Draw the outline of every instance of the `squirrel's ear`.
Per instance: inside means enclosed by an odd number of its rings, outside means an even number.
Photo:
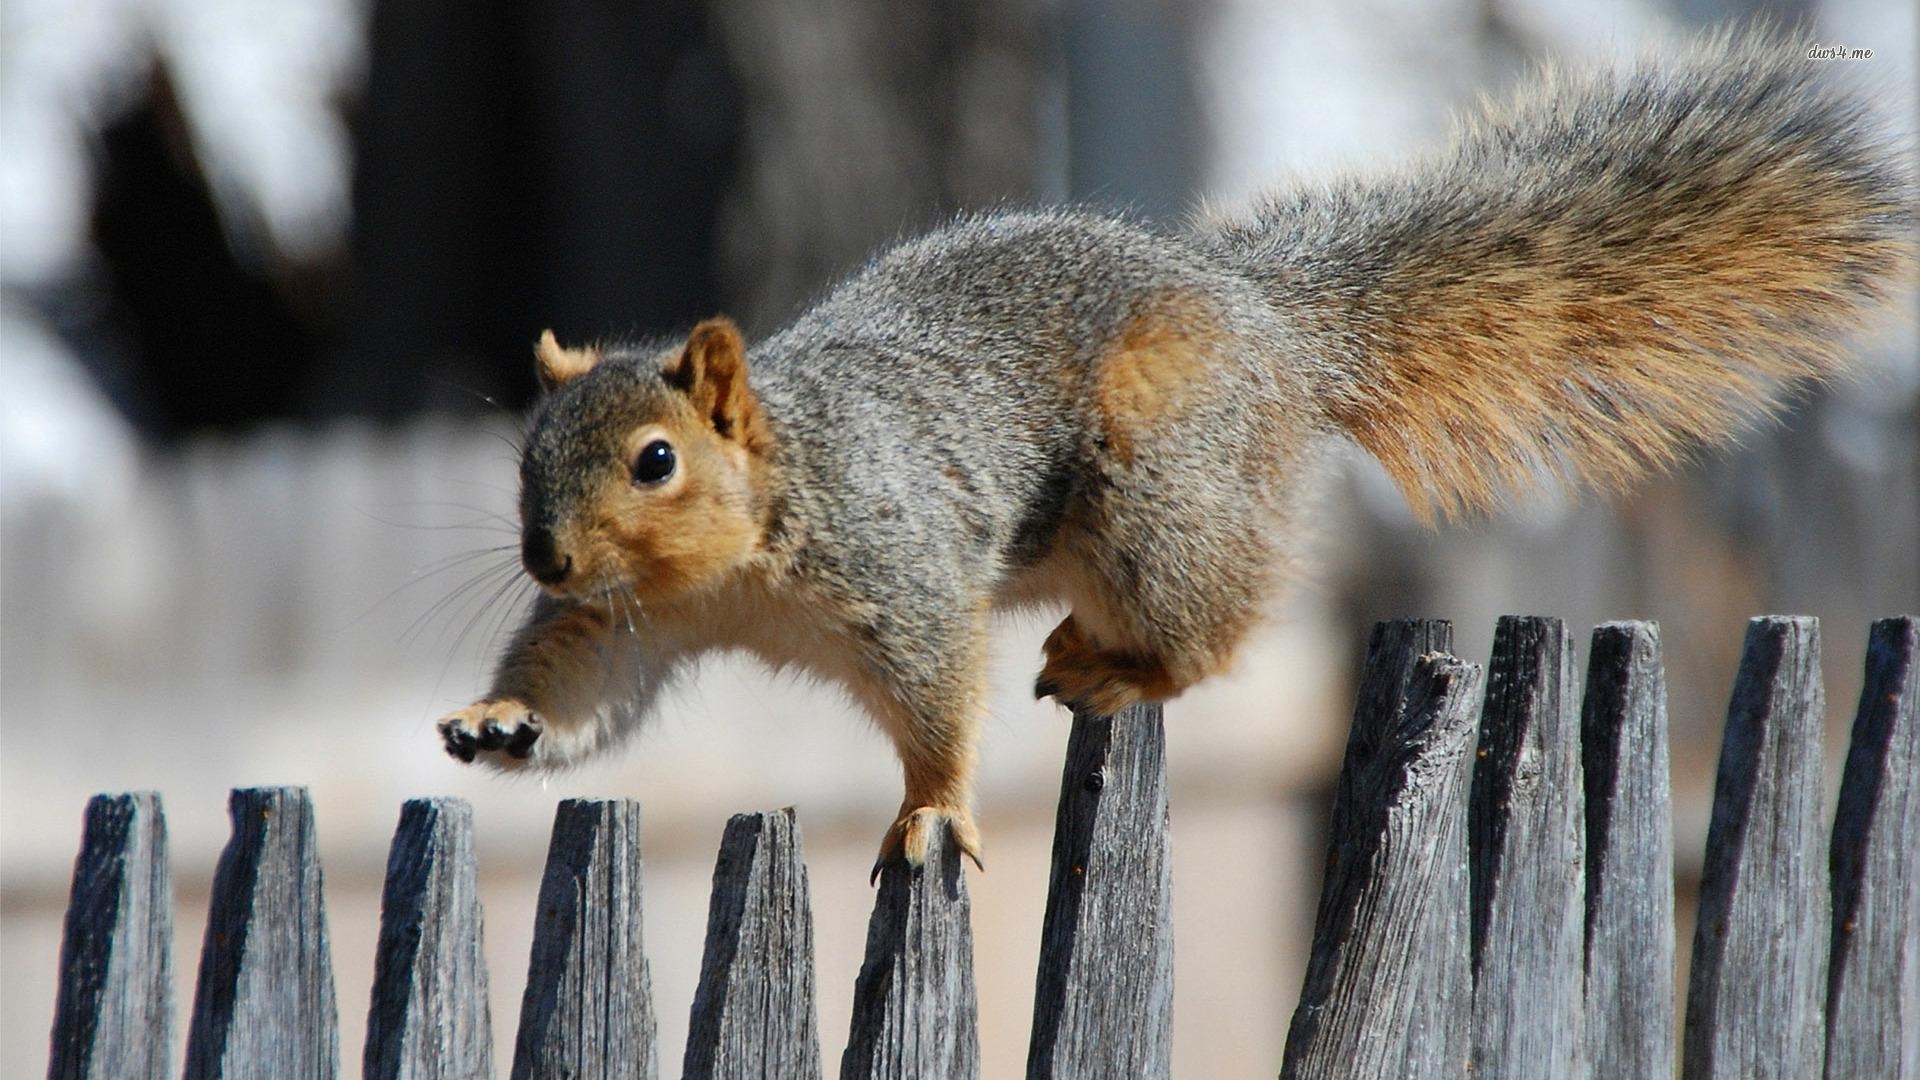
[[[700,323],[691,333],[684,349],[667,365],[663,373],[668,382],[688,394],[697,410],[709,417],[716,432],[752,446],[760,438],[758,406],[748,385],[745,345],[738,327],[729,319],[720,316]]]
[[[590,370],[599,363],[602,353],[598,347],[566,348],[559,345],[552,329],[544,331],[535,347],[536,375],[543,389],[550,391]]]

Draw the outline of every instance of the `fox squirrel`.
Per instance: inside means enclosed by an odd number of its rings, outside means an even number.
[[[883,253],[789,326],[751,349],[724,317],[699,324],[684,341],[563,348],[548,331],[535,350],[544,396],[523,447],[520,500],[524,567],[543,589],[506,651],[488,697],[439,721],[448,752],[510,770],[573,764],[620,741],[678,669],[709,649],[735,648],[842,683],[896,744],[906,793],[880,854],[920,862],[939,823],[979,862],[969,791],[984,707],[990,611],[1063,601],[1071,611],[1047,639],[1034,693],[1103,713],[1171,697],[1229,665],[1306,534],[1305,481],[1332,440],[1349,437],[1377,457],[1423,517],[1457,518],[1550,479],[1616,488],[1726,434],[1793,384],[1835,372],[1852,322],[1903,284],[1912,266],[1913,186],[1901,151],[1875,134],[1866,108],[1781,40],[1731,35],[1618,72],[1551,72],[1532,89],[1464,124],[1450,148],[1408,169],[1274,192],[1245,212],[1207,215],[1178,233],[1074,209],[977,215]]]

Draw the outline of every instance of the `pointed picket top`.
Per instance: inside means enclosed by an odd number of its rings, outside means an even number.
[[[276,1080],[332,1080],[339,1071],[336,1003],[311,802],[305,787],[235,789],[228,803],[233,832],[216,869],[198,974],[185,1069],[186,1080],[269,1078]]]
[[[1767,617],[1751,620],[1729,709],[1706,848],[1693,953],[1683,1049],[1683,1075],[1690,1080],[1721,1078],[1798,1080],[1822,1074],[1830,922],[1827,831],[1822,827],[1824,695],[1820,679],[1818,623],[1812,618]]]
[[[657,1075],[657,1041],[649,969],[643,950],[639,803],[629,800],[568,799],[558,805],[537,908],[535,929],[512,1069],[513,1079],[651,1077]]]
[[[1884,1077],[1893,1080],[1920,1080],[1920,619],[1909,616],[1876,621],[1871,631],[1864,684],[1855,721],[1832,834],[1831,863],[1833,918],[1827,1010],[1827,1077]]]
[[[1476,1077],[1572,1076],[1582,1053],[1584,910],[1584,815],[1572,640],[1560,619],[1506,616],[1499,619],[1487,680],[1469,812],[1469,845],[1472,876],[1472,966],[1474,974],[1474,1069]]]
[[[1483,682],[1480,668],[1436,651],[1450,641],[1450,629],[1443,623],[1402,621],[1375,627],[1334,805],[1326,870],[1301,999],[1291,1021],[1281,1076],[1291,1078],[1399,1078],[1458,1077],[1467,1067],[1470,1039],[1469,898],[1467,812],[1475,729]]]
[[[369,1080],[487,1080],[494,1075],[492,1032],[470,805],[458,798],[411,799],[404,804],[390,850],[383,893],[380,931],[362,1074]]]
[[[812,913],[800,829],[792,808],[776,812],[735,815],[726,826],[716,864],[702,968],[691,1011],[683,1074],[686,1078],[757,1077],[817,1080],[822,1068],[816,1019]]]
[[[173,986],[171,957],[173,910],[164,815],[156,792],[95,796],[87,805],[82,845],[76,859],[65,920],[48,1076],[53,1080],[156,1080],[172,1076]]]
[[[1076,711],[1066,753],[1053,843],[1050,883],[1040,951],[1028,1061],[1028,1077],[1163,1077],[1171,1074],[1173,987],[1172,875],[1169,841],[1165,738],[1160,705],[1132,707],[1111,718]]]
[[[1670,1075],[1677,1057],[1673,1010],[1647,1004],[1673,1000],[1675,952],[1672,819],[1666,695],[1657,626],[1648,622],[1615,622],[1597,627],[1593,634],[1582,714],[1582,747],[1586,827],[1585,1037],[1587,1077],[1602,1078]]]
[[[911,867],[895,859],[881,869],[874,911],[870,919],[865,958],[856,981],[849,1044],[842,1055],[840,1076],[845,1080],[880,1080],[898,1077],[937,1077],[967,1080],[980,1075],[970,913],[961,854],[947,827],[935,832],[924,866]]]

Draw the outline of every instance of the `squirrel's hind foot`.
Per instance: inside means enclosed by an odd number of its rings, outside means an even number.
[[[870,875],[870,885],[877,880],[882,869],[890,863],[904,861],[910,868],[924,866],[936,830],[946,826],[953,843],[983,872],[980,833],[969,812],[963,808],[931,806],[903,807],[900,816],[886,834]]]
[[[1043,646],[1046,662],[1036,680],[1034,692],[1037,700],[1051,696],[1068,707],[1081,707],[1099,715],[1111,716],[1132,704],[1169,699],[1180,689],[1163,664],[1151,657],[1103,649],[1089,639],[1071,615],[1050,634]]]

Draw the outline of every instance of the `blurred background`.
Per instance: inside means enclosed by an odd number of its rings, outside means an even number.
[[[713,855],[728,813],[797,805],[814,871],[823,1045],[837,1061],[871,898],[865,872],[899,791],[888,747],[837,695],[729,660],[708,664],[626,754],[550,781],[510,782],[457,767],[441,753],[431,721],[483,690],[490,655],[527,594],[512,575],[516,419],[532,393],[530,343],[549,325],[566,341],[675,330],[723,310],[759,334],[777,327],[876,247],[970,209],[1074,199],[1175,226],[1201,197],[1231,202],[1273,181],[1396,160],[1443,139],[1449,116],[1551,54],[1601,62],[1753,10],[1734,0],[1069,0],[894,4],[878,0],[542,0],[498,6],[365,0],[7,0],[0,21],[0,1000],[0,1076],[43,1071],[63,910],[86,797],[101,790],[158,789],[166,800],[177,886],[178,1043],[182,1041],[229,787],[303,783],[316,801],[348,1074],[357,1076],[387,840],[404,797],[453,793],[474,802],[500,1062],[509,1058],[552,805],[568,795],[634,795],[645,805],[648,943],[667,1062],[677,1061],[698,966]],[[1622,501],[1544,502],[1481,526],[1422,530],[1379,471],[1354,455],[1330,481],[1313,583],[1285,599],[1239,667],[1168,708],[1177,899],[1176,1070],[1185,1077],[1271,1073],[1297,996],[1352,681],[1372,620],[1413,614],[1454,619],[1459,653],[1484,662],[1501,612],[1563,615],[1580,641],[1603,618],[1659,619],[1671,683],[1679,881],[1697,873],[1719,731],[1748,615],[1817,614],[1824,623],[1831,759],[1843,756],[1870,618],[1920,609],[1920,374],[1910,299],[1904,317],[1860,335],[1861,379],[1808,396],[1787,418]],[[986,1075],[1013,1075],[1023,1062],[1065,714],[1025,699],[1048,620],[1004,625],[980,794],[993,871],[972,875]],[[1833,75],[1865,81],[1911,136],[1917,15],[1910,0],[1814,0],[1767,7],[1798,43],[1872,49]]]

